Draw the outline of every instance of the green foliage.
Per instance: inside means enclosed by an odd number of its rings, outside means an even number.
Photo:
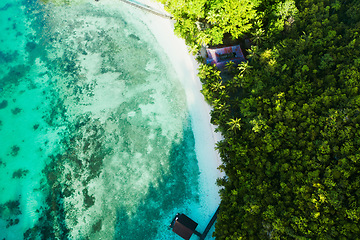
[[[219,71],[213,66],[200,64],[199,75],[203,84],[202,93],[213,106],[212,121],[225,138],[217,144],[223,163],[220,168],[225,171],[227,177],[218,180],[218,184],[224,187],[220,192],[222,201],[214,235],[219,239],[360,239],[360,98],[359,94],[360,78],[360,2],[340,0],[308,0],[302,1],[286,0],[240,1],[213,0],[204,2],[200,15],[191,19],[204,20],[211,26],[205,30],[194,30],[191,44],[208,43],[218,43],[226,32],[236,38],[247,32],[255,44],[247,52],[251,60],[236,67],[230,63],[227,67],[234,76],[226,81],[222,79]]]
[[[233,39],[237,39],[247,33],[249,33],[252,28],[254,20],[257,16],[257,8],[260,2],[256,0],[237,0],[239,1],[228,0],[159,0],[172,15],[176,21],[175,26],[175,33],[185,39],[189,47],[194,50],[191,52],[195,53],[199,50],[201,45],[218,44],[223,43],[224,34],[229,34]]]

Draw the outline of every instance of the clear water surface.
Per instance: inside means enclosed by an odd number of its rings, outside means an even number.
[[[209,218],[202,218],[199,182],[199,169],[194,148],[195,142],[183,89],[165,54],[146,25],[134,16],[144,13],[115,0],[113,8],[91,0],[73,1],[1,0],[0,6],[0,239],[125,239],[129,240],[178,239],[167,227],[176,212],[186,212],[203,222]]]

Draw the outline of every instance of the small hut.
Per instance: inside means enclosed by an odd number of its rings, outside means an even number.
[[[207,48],[206,50],[207,54],[206,63],[209,64],[215,64],[218,69],[221,70],[225,68],[226,63],[230,62],[231,61],[235,63],[235,64],[239,64],[244,61],[246,61],[244,56],[240,47],[240,45],[234,45],[236,46],[232,46],[220,48]]]
[[[187,240],[189,240],[193,233],[196,233],[198,236],[198,232],[195,230],[198,224],[184,214],[180,214],[178,213],[175,217],[171,223],[170,227],[171,227],[173,232],[174,232],[184,239]]]

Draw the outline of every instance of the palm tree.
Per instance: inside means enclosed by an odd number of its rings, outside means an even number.
[[[250,66],[248,61],[244,61],[246,62],[241,62],[238,67],[238,68],[240,72],[239,72],[240,74],[239,75],[243,76],[245,72],[252,68],[252,66]]]
[[[252,45],[250,49],[248,49],[248,53],[249,53],[247,57],[251,59],[251,61],[254,60],[258,59],[259,55],[259,47],[257,46]]]
[[[301,36],[300,41],[304,42],[306,47],[308,44],[309,46],[309,44],[313,38],[312,35],[312,33],[308,34],[305,34],[307,33],[303,31],[303,35]]]
[[[214,81],[216,82],[212,83],[210,88],[215,92],[217,92],[225,88],[226,87],[222,85],[222,81]]]
[[[226,63],[225,67],[230,73],[234,73],[236,69],[235,63],[231,61],[227,62],[229,63]]]
[[[257,28],[253,35],[252,41],[256,44],[257,44],[257,45],[261,43],[264,38],[264,30],[262,28],[258,28],[258,30]]]
[[[337,0],[335,2],[331,4],[331,7],[337,11],[339,11],[341,8],[341,3]]]
[[[210,10],[208,13],[208,14],[206,18],[207,21],[212,24],[217,24],[215,23],[219,20],[220,14],[215,12],[214,10]]]
[[[234,119],[230,119],[230,120],[227,124],[231,127],[228,130],[234,131],[236,133],[237,128],[239,130],[241,130],[241,118],[236,118]]]

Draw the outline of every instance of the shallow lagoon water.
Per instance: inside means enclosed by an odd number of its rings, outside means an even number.
[[[56,1],[46,3],[34,0],[5,0],[0,3],[0,88],[4,91],[0,91],[0,238],[13,239],[174,239],[178,238],[166,227],[177,212],[184,212],[199,222],[199,231],[203,230],[216,209],[204,201],[214,201],[218,196],[205,196],[199,166],[191,114],[188,109],[184,90],[169,59],[146,24],[135,15],[146,14],[119,2],[108,4],[92,1]]]

